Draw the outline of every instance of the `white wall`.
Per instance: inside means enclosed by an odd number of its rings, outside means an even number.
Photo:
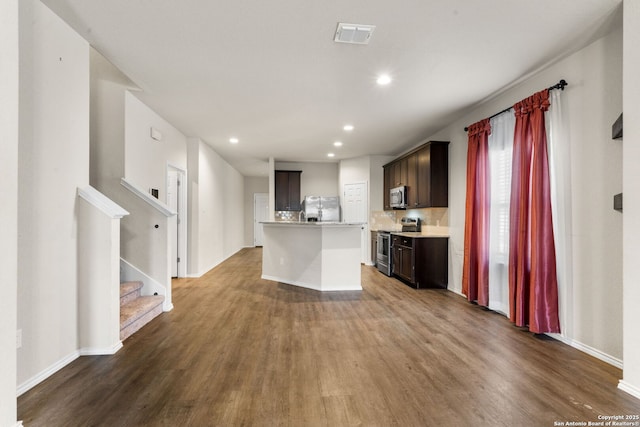
[[[187,160],[188,174],[187,178],[188,182],[187,188],[188,194],[188,215],[187,232],[189,237],[187,242],[188,246],[187,275],[193,277],[198,277],[201,275],[199,267],[200,260],[199,255],[199,244],[200,226],[199,213],[200,189],[199,185],[200,175],[199,171],[200,157],[199,153],[201,140],[197,138],[187,138]]]
[[[22,329],[22,348],[18,349],[17,381],[19,385],[37,381],[77,356],[77,270],[76,190],[89,184],[89,45],[38,0],[22,0],[20,4],[20,133],[19,159],[18,274],[20,285],[18,291],[18,328]]]
[[[640,398],[640,329],[638,325],[638,309],[640,305],[640,170],[637,163],[640,158],[640,88],[640,49],[640,3],[632,1],[624,2],[624,63],[623,70],[624,92],[623,101],[624,117],[623,146],[624,226],[623,249],[624,257],[623,264],[624,302],[623,306],[624,318],[624,381],[620,384],[621,388]]]
[[[356,158],[346,159],[339,162],[339,185],[341,198],[344,195],[342,190],[343,186],[350,183],[369,182],[370,178],[370,157],[367,156]]]
[[[148,191],[152,188],[159,189],[159,199],[166,203],[167,177],[167,164],[183,169],[187,169],[187,149],[186,144],[187,138],[178,130],[143,103],[132,94],[133,93],[126,91],[125,99],[125,177],[137,186]],[[163,135],[160,141],[152,139],[150,130],[152,127]]]
[[[339,196],[338,169],[338,163],[291,162],[275,162],[275,170],[300,170],[304,172],[301,175],[301,201],[306,196]]]
[[[19,98],[19,57],[18,0],[0,1],[0,65],[0,129],[0,157],[3,161],[3,166],[0,170],[0,179],[3,183],[2,190],[3,207],[0,211],[0,221],[3,225],[0,229],[0,283],[2,283],[0,302],[0,426],[11,426],[16,424],[17,417],[16,394],[16,370],[17,364],[16,351],[17,299],[17,267],[18,263],[16,250],[18,238],[17,230],[18,220],[18,141],[19,135],[18,120]]]
[[[122,347],[119,334],[120,330],[120,286],[120,219],[108,214],[80,196],[78,202],[78,247],[80,248],[78,256],[78,346],[81,355],[97,355],[112,354]]]
[[[90,182],[92,186],[107,195],[113,194],[120,185],[120,179],[125,176],[125,98],[126,90],[133,87],[132,82],[98,52],[91,48],[90,55],[91,90],[90,127]]]
[[[367,200],[366,225],[362,228],[361,245],[361,259],[364,263],[370,265],[376,261],[371,259],[371,245],[369,219],[370,217],[370,205],[369,200],[371,196],[370,177],[370,156],[365,156],[357,158],[346,159],[339,162],[339,189],[340,203],[343,209],[345,205],[344,196],[344,188],[345,184],[365,183],[367,187]]]
[[[269,193],[269,181],[268,177],[244,177],[244,231],[245,239],[244,246],[249,247],[254,247],[254,193]]]
[[[171,233],[176,231],[176,216],[167,214],[168,208],[150,195],[146,194],[143,189],[136,188],[142,195],[120,186],[118,194],[114,194],[113,200],[131,213],[121,219],[120,257],[163,287],[157,293],[166,297],[162,308],[166,311],[172,309],[171,290],[171,268],[170,264],[171,248]],[[148,295],[147,289],[148,282],[143,289],[143,295]],[[149,198],[152,203],[148,203],[143,197]]]
[[[136,89],[135,85],[119,70],[93,49],[90,56],[91,82],[91,169],[91,185],[131,213],[121,221],[120,256],[163,287],[161,294],[166,296],[164,310],[171,309],[171,294],[169,229],[175,226],[175,216],[169,218],[121,185],[121,180],[125,175],[125,170],[130,170],[132,175],[127,181],[146,194],[149,187],[158,188],[166,199],[166,182],[167,164],[173,162],[175,166],[186,168],[186,138],[127,91]],[[155,145],[142,135],[150,135],[151,125],[162,128],[167,137]],[[133,162],[139,162],[139,167]]]
[[[369,205],[370,211],[383,211],[383,192],[384,186],[383,179],[384,175],[383,170],[383,166],[396,158],[393,156],[364,156],[364,157],[342,160],[339,165],[339,184],[342,188],[345,183],[368,182],[369,194]]]
[[[384,176],[383,166],[393,160],[394,156],[371,156],[370,159],[371,174],[370,193],[371,194],[370,201],[370,207],[371,211],[381,211],[384,207],[383,194],[384,184],[383,180]]]
[[[612,209],[612,196],[621,191],[622,146],[619,141],[611,141],[611,126],[622,110],[621,85],[622,56],[621,29],[617,29],[607,36],[552,66],[488,102],[433,136],[428,140],[450,140],[450,201],[449,206],[451,269],[449,288],[461,292],[461,277],[464,224],[467,135],[463,128],[565,78],[569,84],[564,93],[567,99],[571,134],[573,205],[573,294],[560,303],[568,310],[568,322],[563,327],[572,334],[566,338],[574,344],[615,361],[622,358],[622,216]]]
[[[244,246],[244,177],[232,167],[204,142],[196,138],[192,138],[188,140],[189,186],[189,220],[190,224],[189,241],[189,276],[200,276],[239,250]]]

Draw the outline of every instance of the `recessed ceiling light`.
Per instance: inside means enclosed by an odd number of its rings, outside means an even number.
[[[348,132],[352,131],[354,128],[354,126],[352,125],[348,124],[344,126],[343,129]]]
[[[229,139],[229,142],[233,144],[237,144],[239,141],[239,139],[234,137],[233,137]]]
[[[340,141],[336,141],[332,144],[337,147],[340,147],[344,144]]]
[[[329,157],[333,157],[336,155],[333,153],[328,153],[327,156]]]
[[[383,74],[379,76],[376,81],[378,85],[388,85],[392,80],[390,76],[386,74]]]

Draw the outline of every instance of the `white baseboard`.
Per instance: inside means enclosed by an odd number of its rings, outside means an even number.
[[[221,260],[212,264],[211,266],[200,271],[199,273],[193,274],[188,275],[189,278],[197,278],[202,277],[202,276],[228,259],[239,252],[240,250],[244,249],[242,246],[241,248],[232,253]]]
[[[568,345],[592,356],[613,366],[620,369],[623,369],[623,361],[599,350],[580,342],[563,336],[559,334],[554,334],[550,333],[545,335],[547,335],[564,343]]]
[[[452,289],[448,288],[447,290],[450,292],[451,292],[465,298],[465,299],[467,298],[460,290]]]
[[[110,347],[102,348],[81,348],[79,351],[80,356],[85,356],[108,355],[113,355],[123,347],[122,341],[118,341],[117,343]]]
[[[218,262],[217,262],[208,267],[203,270],[200,271],[196,277],[201,277],[217,266],[223,262],[225,261],[223,260]]]
[[[282,283],[305,288],[310,289],[321,292],[348,291],[360,291],[363,289],[359,284],[357,287],[353,286],[344,286],[332,287],[329,289],[323,289],[322,286],[311,283],[309,283],[298,281],[290,281],[286,279],[268,275],[261,275],[261,279],[275,282]]]
[[[620,369],[623,369],[623,362],[622,360],[612,356],[597,349],[575,340],[571,339],[559,334],[547,333],[547,335],[572,347]],[[459,291],[452,289],[448,289],[449,291],[466,298],[466,296]],[[509,317],[503,313],[497,312],[505,316]]]
[[[43,381],[79,357],[80,355],[79,351],[74,351],[74,352],[61,359],[46,369],[42,371],[33,377],[21,384],[17,388],[17,397],[23,394]]]
[[[14,427],[23,427],[23,423],[22,421],[18,421],[15,425]]]
[[[635,386],[628,383],[623,380],[620,380],[618,386],[619,389],[633,396],[638,399],[640,399],[640,387]]]

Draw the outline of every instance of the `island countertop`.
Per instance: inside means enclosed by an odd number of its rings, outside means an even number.
[[[338,226],[361,226],[365,223],[353,222],[344,222],[322,221],[311,221],[307,222],[303,221],[262,221],[261,224],[276,225],[290,226],[294,225],[305,226],[329,226],[333,227]]]

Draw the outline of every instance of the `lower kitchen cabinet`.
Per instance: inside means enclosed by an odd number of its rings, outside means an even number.
[[[448,237],[409,237],[398,235],[392,235],[392,252],[393,258],[392,271],[394,275],[411,286],[417,288],[447,288],[448,280]]]

